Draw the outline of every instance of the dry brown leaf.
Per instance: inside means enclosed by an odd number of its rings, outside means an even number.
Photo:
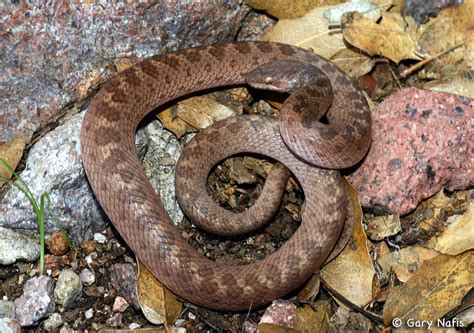
[[[155,115],[160,119],[160,120],[163,125],[163,127],[172,132],[178,137],[176,138],[181,138],[185,134],[194,128],[180,118],[175,115],[176,113],[175,111],[178,106],[175,105],[162,111]]]
[[[329,7],[321,7],[315,8],[300,18],[296,19],[285,19],[281,20],[273,27],[272,31],[263,37],[261,40],[285,43],[313,50],[315,53],[327,58],[329,58],[339,51],[346,48],[343,41],[343,37],[341,33],[335,33],[329,28],[330,22],[325,18],[325,14],[328,9],[338,8],[342,8],[345,4]]]
[[[394,235],[400,232],[401,230],[400,218],[399,215],[386,215],[382,216],[366,216],[366,222],[368,227],[367,230],[367,234],[371,240],[382,240],[387,237]]]
[[[416,29],[416,24],[411,17],[403,17],[398,13],[392,13],[384,12],[380,23],[378,24],[366,18],[361,14],[357,12],[351,12],[343,15],[342,21],[344,38],[349,43],[371,55],[381,55],[397,63],[405,59],[412,59],[421,60],[416,51],[418,37],[418,33]]]
[[[181,312],[182,307],[182,303],[177,300],[173,293],[163,286],[139,260],[137,260],[138,272],[136,285],[138,300],[143,313],[147,319],[154,324],[162,324],[166,322],[171,324],[175,322]]]
[[[314,301],[316,298],[319,292],[320,286],[320,278],[319,274],[314,274],[311,278],[299,292],[297,296],[297,299],[301,301]]]
[[[216,101],[213,97],[206,95],[202,96],[197,96],[178,102],[177,115],[184,121],[197,129],[205,128],[218,121],[242,113],[242,110],[236,111]]]
[[[455,215],[448,217],[447,221],[448,227],[439,235],[434,237],[423,245],[426,246],[444,254],[455,255],[474,248],[474,202],[470,202],[467,211],[461,215]]]
[[[256,9],[265,11],[269,14],[279,19],[287,19],[296,18],[300,17],[305,14],[312,9],[316,7],[326,6],[331,5],[338,4],[343,2],[346,0],[275,0],[271,1],[265,0],[250,0],[246,3],[250,6]]]
[[[360,52],[356,52],[350,49],[343,49],[338,52],[332,56],[330,60],[340,68],[346,72],[350,76],[356,78],[365,74],[371,71],[375,64],[375,61]]]
[[[331,311],[331,302],[328,300],[315,301],[314,308],[308,305],[306,305],[297,308],[295,328],[298,332],[305,333],[322,332],[320,333],[328,332],[329,326],[329,321],[332,314]]]
[[[298,331],[294,329],[274,324],[268,323],[262,323],[257,325],[257,331],[260,333],[298,333]]]
[[[358,198],[357,192],[346,182],[346,188],[351,198],[355,212],[354,229],[349,243],[338,257],[326,265],[321,270],[321,278],[334,290],[352,303],[358,306],[363,307],[372,300],[372,280],[375,272],[369,252],[369,243],[363,229],[362,222],[362,210]]]
[[[473,22],[474,12],[474,0],[467,0],[460,6],[443,9],[436,18],[429,21],[426,28],[420,38],[419,43],[422,52],[432,56],[458,45],[462,45],[432,61],[425,66],[425,70],[432,73],[426,75],[433,76],[437,76],[442,78],[451,77],[458,75],[463,75],[474,68],[474,26]]]
[[[17,136],[10,141],[2,144],[0,144],[0,156],[12,169],[16,169],[17,166],[22,157],[25,144],[23,137]],[[0,164],[0,176],[7,179],[11,179],[12,173],[6,168]],[[0,180],[0,187],[3,186],[4,182]]]
[[[378,258],[377,261],[387,276],[391,268],[396,273],[399,280],[403,282],[408,281],[419,268],[424,261],[431,259],[439,255],[436,251],[419,246],[405,247],[398,252],[398,251],[391,252]]]
[[[474,80],[468,78],[463,75],[456,75],[456,76],[434,81],[430,81],[423,85],[423,88],[451,93],[456,94],[474,99]]]
[[[470,251],[457,256],[440,255],[430,260],[424,262],[423,264],[413,277],[405,284],[393,288],[385,304],[383,314],[384,322],[388,327],[394,318],[399,318],[403,323],[410,318],[432,321],[441,317],[459,304],[464,296],[470,289],[474,287],[474,251]]]

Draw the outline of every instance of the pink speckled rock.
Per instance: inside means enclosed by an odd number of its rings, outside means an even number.
[[[406,88],[388,98],[373,110],[373,141],[369,152],[364,162],[349,178],[354,187],[359,191],[362,206],[380,213],[385,212],[405,214],[413,210],[421,200],[434,194],[443,188],[449,190],[462,189],[474,184],[473,159],[473,150],[472,143],[474,138],[473,123],[473,100],[453,94],[412,88]]]
[[[271,305],[267,308],[260,321],[259,324],[267,323],[274,324],[290,328],[294,327],[296,319],[296,305],[290,301],[279,299],[273,301]]]

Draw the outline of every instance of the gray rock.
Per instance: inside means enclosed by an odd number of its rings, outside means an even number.
[[[0,319],[3,318],[11,318],[15,319],[16,318],[15,311],[15,306],[14,302],[10,301],[6,301],[0,300]]]
[[[49,318],[45,320],[42,324],[44,330],[49,331],[59,328],[64,322],[63,318],[62,318],[61,314],[57,313],[53,313],[53,314],[49,316]]]
[[[1,318],[0,321],[0,332],[5,333],[21,333],[21,326],[19,320],[10,318]]]
[[[110,283],[120,296],[121,296],[130,304],[136,309],[140,309],[137,296],[136,289],[135,280],[137,272],[135,267],[131,264],[125,263],[127,264],[113,264],[110,268]]]
[[[19,298],[15,300],[16,311],[16,315],[19,320],[22,327],[37,324],[39,320],[53,313],[55,306],[53,295],[53,280],[48,276],[33,277],[25,283],[23,290],[23,295]]]
[[[54,297],[57,303],[61,304],[64,308],[68,308],[72,306],[77,299],[82,293],[82,286],[80,278],[74,271],[69,269],[64,269],[58,277],[54,291]]]
[[[175,135],[163,128],[159,120],[155,120],[146,126],[144,130],[145,134],[149,139],[148,147],[142,163],[144,167],[146,175],[150,180],[152,186],[159,195],[164,206],[174,223],[178,223],[182,221],[184,215],[176,199],[175,190],[175,167],[182,150],[180,144]]]
[[[33,262],[39,258],[40,252],[39,242],[26,236],[12,230],[6,228],[0,227],[0,264],[4,265],[8,265],[13,263],[19,260],[24,260],[29,262]]]
[[[86,179],[81,159],[79,135],[84,113],[73,116],[68,122],[46,135],[33,146],[28,156],[25,169],[20,176],[30,186],[30,190],[38,197],[45,191],[49,192],[51,200],[51,208],[59,224],[70,236],[74,240],[79,242],[99,236],[101,242],[106,236],[96,231],[103,230],[108,221],[94,196]],[[147,146],[143,164],[153,186],[162,199],[165,207],[175,223],[182,221],[183,214],[175,198],[174,173],[174,166],[179,156],[181,149],[176,137],[162,127],[160,122],[156,119],[138,132],[136,137],[137,149],[143,150],[143,146]],[[37,221],[30,203],[25,196],[12,186],[0,201],[0,225],[24,229],[37,230]],[[49,233],[57,229],[55,225],[48,218],[45,230]]]
[[[73,240],[80,241],[92,238],[93,233],[103,229],[105,225],[102,213],[94,197],[86,180],[81,158],[79,135],[83,114],[79,114],[74,116],[66,123],[47,134],[32,147],[27,158],[25,170],[21,173],[21,177],[28,185],[37,199],[45,190],[50,193],[52,211],[57,218],[60,226],[67,231]],[[37,229],[37,219],[27,198],[13,186],[0,201],[0,225],[24,229]],[[48,217],[46,225],[48,232],[57,229]]]
[[[86,98],[89,92],[113,73],[113,60],[124,57],[134,60],[170,50],[182,49],[203,44],[209,44],[233,40],[241,25],[242,20],[250,9],[241,5],[244,0],[208,1],[186,1],[121,2],[109,1],[92,2],[87,5],[65,5],[40,1],[27,2],[9,1],[0,1],[0,15],[5,37],[0,45],[0,53],[2,57],[2,74],[0,81],[0,143],[10,140],[16,132],[22,133],[28,139],[40,124],[61,110],[66,104]]]

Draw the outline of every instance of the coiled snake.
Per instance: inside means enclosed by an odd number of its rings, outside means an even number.
[[[350,233],[352,216],[339,172],[322,168],[344,168],[354,164],[364,156],[370,144],[370,114],[364,97],[357,87],[343,72],[326,60],[306,50],[283,44],[260,42],[240,42],[189,49],[147,59],[115,76],[96,95],[85,116],[81,131],[81,141],[84,167],[94,193],[115,227],[138,257],[164,285],[185,299],[209,308],[225,310],[241,310],[259,306],[289,292],[302,283],[326,261],[332,252],[331,258],[344,247]],[[278,89],[288,73],[279,70],[287,65],[312,83],[300,88],[286,100],[282,116],[285,126],[272,118],[254,115],[235,117],[219,122],[199,133],[185,148],[177,167],[177,189],[185,212],[196,217],[200,225],[221,234],[235,234],[237,227],[221,209],[211,208],[204,185],[209,171],[219,160],[240,152],[251,152],[269,156],[286,166],[297,178],[305,193],[305,204],[301,225],[291,238],[276,252],[262,260],[244,266],[231,266],[214,262],[199,254],[183,239],[167,214],[145,175],[137,156],[134,141],[135,132],[139,123],[150,111],[167,102],[194,92],[217,87],[241,84],[256,77],[264,77],[263,87]],[[243,213],[240,223],[267,218],[263,208],[274,192],[263,194],[254,207]],[[308,76],[305,68],[298,70],[298,63],[315,66]],[[318,121],[328,107],[325,116],[329,125]],[[206,225],[206,218],[213,218],[214,224]],[[312,166],[302,160],[311,161],[323,169]],[[260,87],[260,82],[251,82],[256,88]],[[279,175],[286,173],[278,166]],[[256,227],[244,226],[247,231]]]

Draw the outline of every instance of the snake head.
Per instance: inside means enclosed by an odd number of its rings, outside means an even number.
[[[325,75],[321,70],[307,63],[291,60],[284,60],[280,61],[275,61],[261,65],[246,74],[245,79],[250,86],[256,89],[269,90],[274,91],[291,93],[303,86],[308,84],[317,79],[318,76]]]

